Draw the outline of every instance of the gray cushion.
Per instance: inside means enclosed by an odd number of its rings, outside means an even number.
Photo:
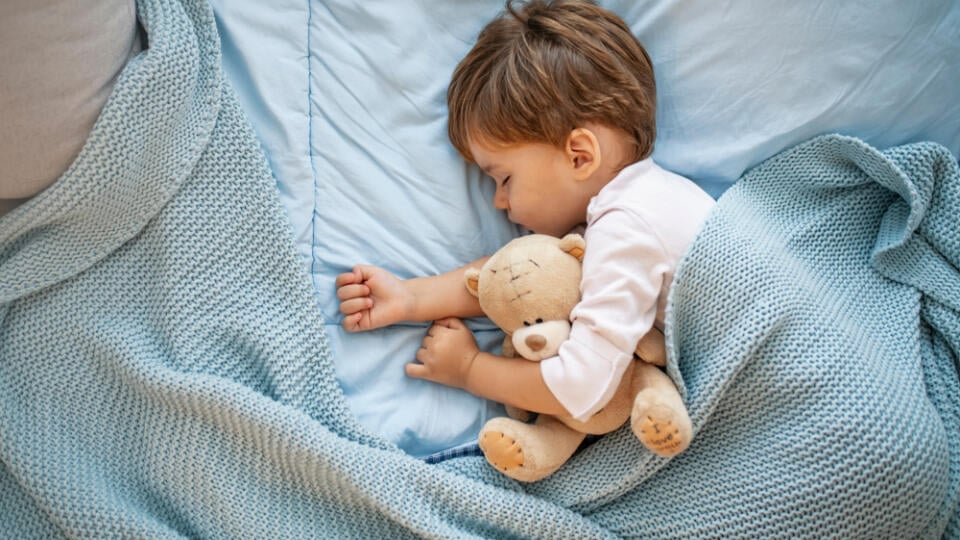
[[[78,153],[112,90],[116,77],[131,56],[140,50],[134,0],[1,0],[0,8],[0,124],[0,214],[22,200],[38,193],[53,183],[69,166]]]

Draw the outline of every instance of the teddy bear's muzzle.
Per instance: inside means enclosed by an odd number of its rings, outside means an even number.
[[[533,351],[540,351],[545,347],[547,343],[546,339],[542,336],[538,335],[531,335],[526,337],[524,341],[527,346]]]
[[[563,320],[554,320],[527,326],[515,331],[512,336],[513,345],[519,355],[531,361],[539,361],[556,355],[560,346],[567,338],[570,332],[570,322]]]

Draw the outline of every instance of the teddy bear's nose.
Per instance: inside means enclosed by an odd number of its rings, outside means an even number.
[[[546,346],[547,342],[543,336],[534,334],[526,337],[524,341],[527,346],[533,351],[538,351],[542,349]]]

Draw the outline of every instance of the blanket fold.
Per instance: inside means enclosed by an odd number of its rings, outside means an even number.
[[[216,36],[186,32],[150,32],[152,52],[132,60],[111,98],[115,103],[105,107],[81,154],[54,185],[26,203],[28,208],[9,217],[1,230],[0,304],[63,280],[92,266],[137,234],[172,196],[197,160],[209,136],[219,108],[221,76],[218,63]],[[40,260],[49,272],[34,272]],[[35,222],[38,212],[46,217],[43,223]],[[183,12],[181,5],[169,6],[175,12]],[[98,177],[99,182],[89,182],[90,177]],[[175,55],[176,63],[165,60]],[[153,22],[148,18],[143,18],[147,26]]]
[[[954,217],[960,209],[960,178],[956,160],[941,146],[917,143],[880,152],[855,139],[827,135],[782,153],[750,172],[723,197],[678,270],[668,312],[669,373],[684,383],[696,433],[689,451],[669,461],[648,453],[625,428],[584,449],[556,474],[538,484],[520,485],[497,474],[479,457],[461,457],[433,466],[411,457],[355,421],[338,386],[332,357],[310,279],[298,254],[261,149],[220,72],[218,36],[210,8],[200,0],[141,0],[138,13],[149,35],[149,48],[128,65],[79,158],[52,189],[0,218],[0,524],[11,537],[286,538],[522,537],[527,538],[683,537],[930,537],[958,533],[955,513],[960,491],[960,385],[957,378],[960,239]]]
[[[823,136],[786,151],[753,169],[726,195],[679,270],[673,292],[668,340],[695,404],[694,419],[702,452],[716,433],[718,443],[742,440],[747,431],[764,444],[738,444],[726,466],[745,475],[725,477],[724,489],[746,494],[737,504],[770,509],[803,509],[804,515],[770,514],[763,525],[790,535],[817,536],[816,529],[829,521],[828,535],[883,537],[936,537],[957,534],[959,399],[957,370],[960,315],[954,301],[960,296],[956,215],[960,205],[960,176],[955,158],[942,146],[922,142],[881,152],[852,137]],[[756,519],[741,524],[725,523],[733,534],[748,534]],[[734,365],[738,371],[718,380],[715,370]],[[724,311],[741,315],[728,319],[706,314]],[[761,468],[747,473],[738,458]],[[759,349],[752,340],[759,331],[764,335]]]

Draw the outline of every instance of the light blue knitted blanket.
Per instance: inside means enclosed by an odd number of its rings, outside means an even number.
[[[955,516],[960,485],[957,355],[960,348],[960,179],[956,161],[941,147],[922,143],[879,152],[853,139],[831,136],[815,139],[756,168],[725,195],[677,274],[669,315],[670,372],[683,384],[697,435],[689,451],[671,461],[654,457],[624,429],[588,447],[544,482],[521,486],[494,473],[480,457],[462,457],[433,466],[412,458],[358,424],[345,406],[309,280],[294,248],[269,169],[219,70],[219,47],[211,12],[200,0],[147,0],[140,7],[150,47],[126,69],[80,157],[55,186],[0,220],[0,536],[15,538],[87,537],[91,538],[486,537],[591,538],[625,536],[937,537],[958,532]]]

